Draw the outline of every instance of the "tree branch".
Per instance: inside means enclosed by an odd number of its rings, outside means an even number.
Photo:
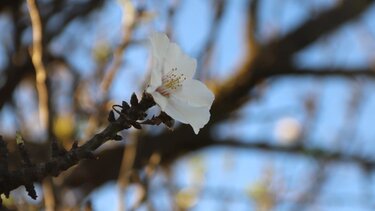
[[[213,115],[210,124],[213,124],[223,119],[247,101],[248,92],[261,80],[270,76],[274,75],[278,72],[282,72],[284,68],[290,68],[290,59],[294,53],[312,43],[320,37],[332,31],[348,21],[356,17],[373,3],[373,0],[361,0],[357,1],[343,0],[340,5],[323,13],[315,19],[312,19],[284,37],[260,48],[255,55],[246,60],[243,65],[235,75],[220,86],[216,87],[216,99],[213,105],[212,110]],[[251,50],[251,45],[247,47]]]
[[[350,162],[355,163],[361,166],[365,169],[375,169],[375,160],[357,155],[336,151],[332,151],[319,148],[310,148],[302,145],[288,146],[269,144],[269,141],[265,140],[243,142],[238,140],[232,139],[223,140],[219,141],[205,133],[192,138],[187,134],[191,134],[191,129],[183,126],[179,130],[179,134],[175,133],[164,134],[157,137],[161,139],[154,139],[150,137],[139,139],[134,166],[135,169],[140,169],[147,163],[146,156],[151,152],[156,152],[162,155],[161,165],[169,165],[175,161],[176,157],[181,156],[189,152],[203,149],[207,147],[225,147],[238,148],[252,150],[260,150],[272,153],[285,153],[291,155],[298,155],[324,161],[343,162]],[[119,168],[119,161],[123,152],[123,146],[103,151],[100,155],[101,160],[97,161],[88,160],[79,168],[75,168],[71,175],[66,176],[64,184],[68,186],[80,186],[85,182],[85,189],[89,192],[96,187],[108,181],[117,179]],[[101,174],[101,177],[93,177],[94,172],[104,172],[107,174]],[[114,165],[107,165],[109,161]]]
[[[48,102],[48,93],[46,83],[47,76],[47,72],[45,67],[43,63],[43,58],[42,35],[42,27],[41,18],[35,0],[27,0],[28,7],[31,20],[32,29],[33,37],[33,41],[31,55],[32,63],[33,63],[36,75],[36,86],[39,100],[38,104],[39,108],[39,118],[42,128],[44,129],[48,128],[49,119]]]
[[[274,71],[270,70],[267,74],[267,77],[282,76],[290,76],[303,77],[307,76],[316,77],[336,77],[351,78],[364,77],[372,79],[375,79],[375,69],[367,68],[348,69],[336,68],[321,68],[317,69],[305,68],[286,67],[279,70]]]
[[[124,102],[122,108],[119,112],[120,116],[116,119],[114,117],[113,111],[110,112],[109,119],[110,123],[103,131],[97,134],[80,147],[74,144],[71,150],[61,155],[54,154],[50,161],[34,165],[30,163],[28,155],[26,155],[23,143],[17,145],[22,146],[21,150],[24,160],[28,161],[24,167],[1,175],[0,180],[0,193],[8,193],[12,190],[22,185],[29,186],[33,183],[41,180],[48,176],[57,176],[62,172],[77,164],[81,160],[91,158],[93,158],[93,152],[102,145],[109,140],[119,140],[122,138],[117,133],[125,129],[129,129],[131,126],[138,127],[137,120],[143,120],[146,115],[145,112],[151,107],[155,105],[152,96],[144,93],[140,103],[134,95],[132,97],[132,106],[130,107]],[[0,144],[0,148],[5,146]]]
[[[313,18],[306,22],[298,28],[281,39],[269,44],[267,48],[273,49],[274,53],[280,58],[281,55],[283,58],[292,56],[293,54],[309,45],[321,37],[322,35],[327,34],[338,28],[340,26],[357,17],[363,13],[375,0],[358,0],[354,1],[350,0],[344,0],[339,2],[337,7],[334,8],[322,13],[317,17]]]
[[[363,157],[356,155],[351,155],[336,151],[337,152],[316,148],[308,148],[302,145],[286,146],[270,144],[269,145],[270,141],[247,142],[230,139],[229,140],[217,141],[212,142],[212,145],[217,146],[225,146],[227,147],[256,150],[261,150],[270,152],[285,153],[293,155],[298,155],[307,156],[315,159],[319,159],[333,161],[348,162],[352,162],[358,164],[367,169],[375,169],[375,160],[367,159]]]

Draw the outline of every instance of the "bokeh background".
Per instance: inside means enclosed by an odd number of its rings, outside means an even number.
[[[133,92],[140,96],[147,82],[150,69],[150,53],[147,38],[154,31],[164,32],[189,55],[197,59],[198,67],[195,77],[205,82],[215,94],[216,99],[211,110],[212,116],[207,126],[196,136],[190,127],[176,123],[174,132],[162,126],[151,126],[138,130],[122,131],[125,141],[105,143],[97,152],[98,160],[84,161],[55,178],[49,178],[37,185],[38,200],[29,199],[23,187],[12,191],[10,199],[3,199],[8,209],[23,210],[91,210],[323,210],[358,211],[375,210],[375,129],[374,109],[375,105],[375,2],[371,0],[168,0],[161,1],[141,0],[83,0],[69,1],[41,0],[36,2],[42,21],[43,64],[46,68],[48,107],[41,111],[34,67],[30,57],[33,40],[29,11],[26,2],[21,0],[1,0],[0,6],[0,132],[7,141],[12,157],[12,169],[20,165],[14,144],[16,131],[21,131],[34,163],[49,160],[49,144],[53,138],[68,150],[75,140],[82,144],[108,124],[107,117],[112,105],[128,101]],[[48,119],[44,122],[40,112],[48,112]]]

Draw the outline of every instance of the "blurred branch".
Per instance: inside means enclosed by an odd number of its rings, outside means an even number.
[[[17,61],[9,63],[7,67],[4,68],[2,77],[7,79],[5,83],[0,88],[0,110],[6,102],[11,98],[15,89],[21,80],[26,76],[34,73],[33,69],[33,65],[30,58],[28,57],[26,52],[22,52],[27,49],[22,48],[20,49],[16,49],[22,51],[20,52],[16,52],[15,58],[17,58]],[[54,25],[54,29],[47,31],[44,37],[43,42],[48,43],[64,30],[67,25],[76,18],[83,17],[89,14],[96,9],[103,5],[104,1],[102,0],[94,0],[82,3],[77,3],[65,10],[61,12],[62,17],[63,20],[57,24]],[[17,25],[17,27],[18,33],[22,33],[22,31],[28,27],[21,27],[24,29],[20,30]],[[43,60],[47,63],[50,61],[48,57]],[[46,14],[47,18],[53,14]],[[21,37],[21,35],[18,35],[14,37]],[[17,6],[22,6],[21,3]]]
[[[229,187],[226,185],[218,185],[212,186],[208,185],[203,187],[199,194],[198,199],[199,201],[203,200],[208,199],[215,201],[224,201],[228,204],[233,203],[237,205],[243,203],[244,207],[248,207],[249,208],[244,210],[255,210],[253,202],[249,204],[249,197],[246,192],[245,188],[237,187]],[[334,196],[329,195],[324,201],[324,205],[326,203],[330,205],[346,206],[350,207],[356,204],[363,204],[363,197],[359,194],[350,194],[342,192]],[[288,197],[286,192],[284,197],[278,199],[278,203],[284,203],[292,205],[298,205],[299,201],[291,197]],[[172,187],[176,192],[185,188],[189,186],[186,184],[173,184]],[[154,187],[152,187],[156,190],[164,189],[169,184],[161,183]],[[155,190],[152,194],[159,194]],[[313,207],[313,210],[317,210],[316,207]],[[286,190],[292,192],[296,190]],[[278,194],[283,194],[282,192]],[[290,208],[286,210],[291,210]],[[306,210],[311,210],[310,208]],[[301,209],[299,210],[305,210]]]
[[[258,46],[257,38],[256,37],[258,29],[258,16],[259,4],[259,0],[252,0],[249,4],[248,24],[247,30],[248,30],[247,34],[248,38],[248,43],[249,41],[248,48],[248,54],[251,56],[256,53]]]
[[[352,69],[336,68],[321,68],[317,69],[305,68],[285,67],[283,68],[275,71],[271,70],[267,73],[267,77],[276,76],[290,76],[303,77],[307,76],[316,77],[337,77],[350,78],[365,77],[371,79],[375,79],[375,69],[367,68],[356,68]]]
[[[67,26],[74,20],[88,16],[94,11],[100,8],[104,5],[105,1],[103,0],[90,0],[81,2],[77,1],[76,3],[69,2],[68,4],[69,6],[65,5],[64,9],[59,13],[54,13],[57,11],[55,11],[51,14],[47,14],[47,17],[52,15],[53,14],[57,16],[61,16],[61,21],[58,22],[58,24],[54,24],[53,27],[54,28],[50,27],[48,31],[46,31],[46,35],[44,40],[48,43],[49,42],[63,32],[66,26]]]
[[[197,56],[198,60],[198,64],[196,72],[196,77],[205,80],[209,73],[207,73],[208,69],[208,64],[210,63],[212,56],[215,44],[216,39],[222,22],[227,2],[226,1],[228,0],[219,0],[217,1],[213,1],[211,2],[215,4],[214,6],[215,10],[214,11],[214,15],[212,23],[211,23],[207,38],[205,43],[201,49]],[[202,71],[206,70],[206,73]]]
[[[360,165],[366,169],[375,169],[375,160],[367,159],[363,157],[356,155],[349,155],[342,152],[335,152],[323,149],[315,148],[308,148],[302,145],[288,146],[284,146],[269,144],[271,142],[269,141],[246,142],[234,140],[226,140],[224,141],[212,141],[212,145],[217,146],[224,146],[245,149],[255,149],[273,152],[279,152],[286,153],[294,155],[301,155],[310,157],[316,159],[330,161],[348,162],[352,162],[356,163]]]
[[[162,156],[161,165],[168,165],[173,162],[176,158],[189,152],[199,150],[208,147],[227,147],[254,150],[260,150],[265,152],[278,153],[284,153],[296,156],[306,156],[320,161],[341,162],[350,162],[355,163],[361,166],[365,169],[375,169],[375,160],[359,156],[338,151],[332,151],[325,149],[307,147],[302,145],[288,146],[276,145],[267,140],[249,141],[246,142],[233,139],[229,139],[221,141],[216,140],[207,134],[203,134],[193,138],[189,137],[191,128],[183,127],[179,129],[178,140],[174,132],[167,135],[160,135],[158,141],[151,137],[140,139],[137,148],[137,156],[134,165],[135,169],[142,168],[147,161],[146,157],[150,151],[158,152]],[[108,165],[104,161],[100,164],[96,161],[92,161],[88,160],[85,165],[75,169],[65,180],[65,184],[69,186],[76,186],[85,183],[85,187],[87,191],[107,181],[116,179],[116,174],[108,174],[100,178],[87,177],[88,172],[94,172],[97,168],[104,172],[113,171],[118,172],[118,166]],[[119,159],[119,154],[123,152],[122,147],[105,150],[101,154],[101,159],[114,162],[114,160]]]
[[[53,181],[49,178],[45,178],[42,182],[42,187],[43,191],[44,201],[46,211],[52,211],[56,209],[56,203],[55,194],[53,188]]]
[[[24,1],[20,0],[4,0],[0,1],[0,11],[2,11],[2,10],[10,7],[12,8],[17,7]]]
[[[166,34],[169,38],[173,38],[172,31],[174,18],[175,18],[176,11],[180,5],[180,0],[171,0],[169,6],[167,16],[167,24],[165,32]]]
[[[118,177],[117,183],[119,187],[119,211],[126,210],[125,197],[125,192],[127,187],[129,183],[129,181],[132,171],[133,161],[134,163],[136,145],[137,143],[138,133],[135,132],[130,134],[131,137],[128,137],[127,144],[127,145],[124,149],[123,157],[121,163],[120,171]]]
[[[139,183],[142,187],[138,189],[137,199],[135,203],[131,206],[130,211],[135,211],[139,209],[141,205],[145,203],[148,199],[149,197],[150,185],[150,181],[155,174],[160,162],[160,156],[158,153],[154,153],[150,158],[145,167],[145,169],[143,179],[141,176]]]
[[[17,86],[22,79],[27,75],[31,74],[32,66],[31,60],[29,58],[21,65],[7,66],[9,67],[4,70],[5,74],[1,77],[5,77],[7,79],[5,83],[0,89],[0,97],[1,95],[0,102],[0,110],[6,102],[11,98],[14,91]]]
[[[318,166],[314,173],[309,177],[311,178],[309,181],[307,189],[302,194],[297,197],[296,202],[292,208],[290,209],[293,211],[307,210],[308,206],[312,204],[322,190],[324,182],[326,181],[327,177],[326,167],[326,163],[322,162],[318,162]]]
[[[290,58],[293,54],[314,42],[323,35],[331,32],[336,29],[340,26],[357,17],[363,13],[375,0],[359,0],[355,1],[349,0],[343,0],[334,8],[323,12],[315,18],[313,18],[306,22],[298,28],[284,37],[272,43],[267,47],[273,49],[273,53],[281,59],[285,59],[286,57]]]
[[[223,119],[233,111],[240,107],[243,103],[247,101],[246,97],[248,93],[257,83],[263,79],[276,74],[278,72],[283,72],[283,68],[290,68],[290,60],[295,53],[318,39],[324,35],[331,32],[342,24],[351,19],[356,17],[367,8],[375,1],[365,0],[355,1],[344,0],[339,6],[325,12],[316,18],[308,21],[295,30],[288,34],[284,37],[269,44],[261,47],[256,51],[257,55],[249,57],[251,58],[245,61],[243,65],[234,76],[215,88],[217,95],[213,106],[211,110],[213,114],[210,123],[212,124]]]
[[[250,4],[249,13],[250,11],[249,18],[249,23],[251,23],[250,27],[249,27],[251,31],[255,33],[257,31],[258,23],[258,16],[259,4],[259,0],[251,0]]]
[[[124,50],[125,50],[130,43],[134,28],[136,27],[137,20],[140,14],[137,13],[139,13],[130,0],[124,0],[120,3],[123,5],[121,5],[123,9],[123,35],[121,43],[115,50],[114,53],[112,65],[110,66],[108,71],[101,83],[101,91],[103,95],[106,95],[111,84],[122,63]]]
[[[36,86],[38,94],[39,104],[39,120],[42,127],[44,129],[48,128],[49,119],[48,114],[49,116],[48,107],[48,96],[46,84],[47,73],[43,63],[42,54],[43,56],[42,47],[42,27],[41,20],[35,0],[27,0],[28,7],[31,20],[33,37],[33,42],[32,47],[31,58],[35,69],[36,75]]]

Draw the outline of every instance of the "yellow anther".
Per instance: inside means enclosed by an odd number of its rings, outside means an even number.
[[[178,90],[176,89],[182,87],[182,83],[186,80],[186,76],[185,78],[184,74],[176,72],[177,70],[177,68],[172,68],[172,70],[162,77],[162,84],[157,90],[164,96],[169,96],[171,91],[174,90]]]

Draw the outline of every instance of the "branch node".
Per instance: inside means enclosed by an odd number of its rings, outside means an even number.
[[[63,147],[59,146],[59,144],[56,139],[52,139],[51,142],[52,159],[53,158],[55,158],[60,156],[64,156],[67,152]]]
[[[112,109],[109,113],[108,117],[108,121],[111,122],[115,122],[116,121],[114,112]]]
[[[139,102],[136,94],[134,92],[131,97],[130,103],[132,107],[134,107],[138,106]]]

